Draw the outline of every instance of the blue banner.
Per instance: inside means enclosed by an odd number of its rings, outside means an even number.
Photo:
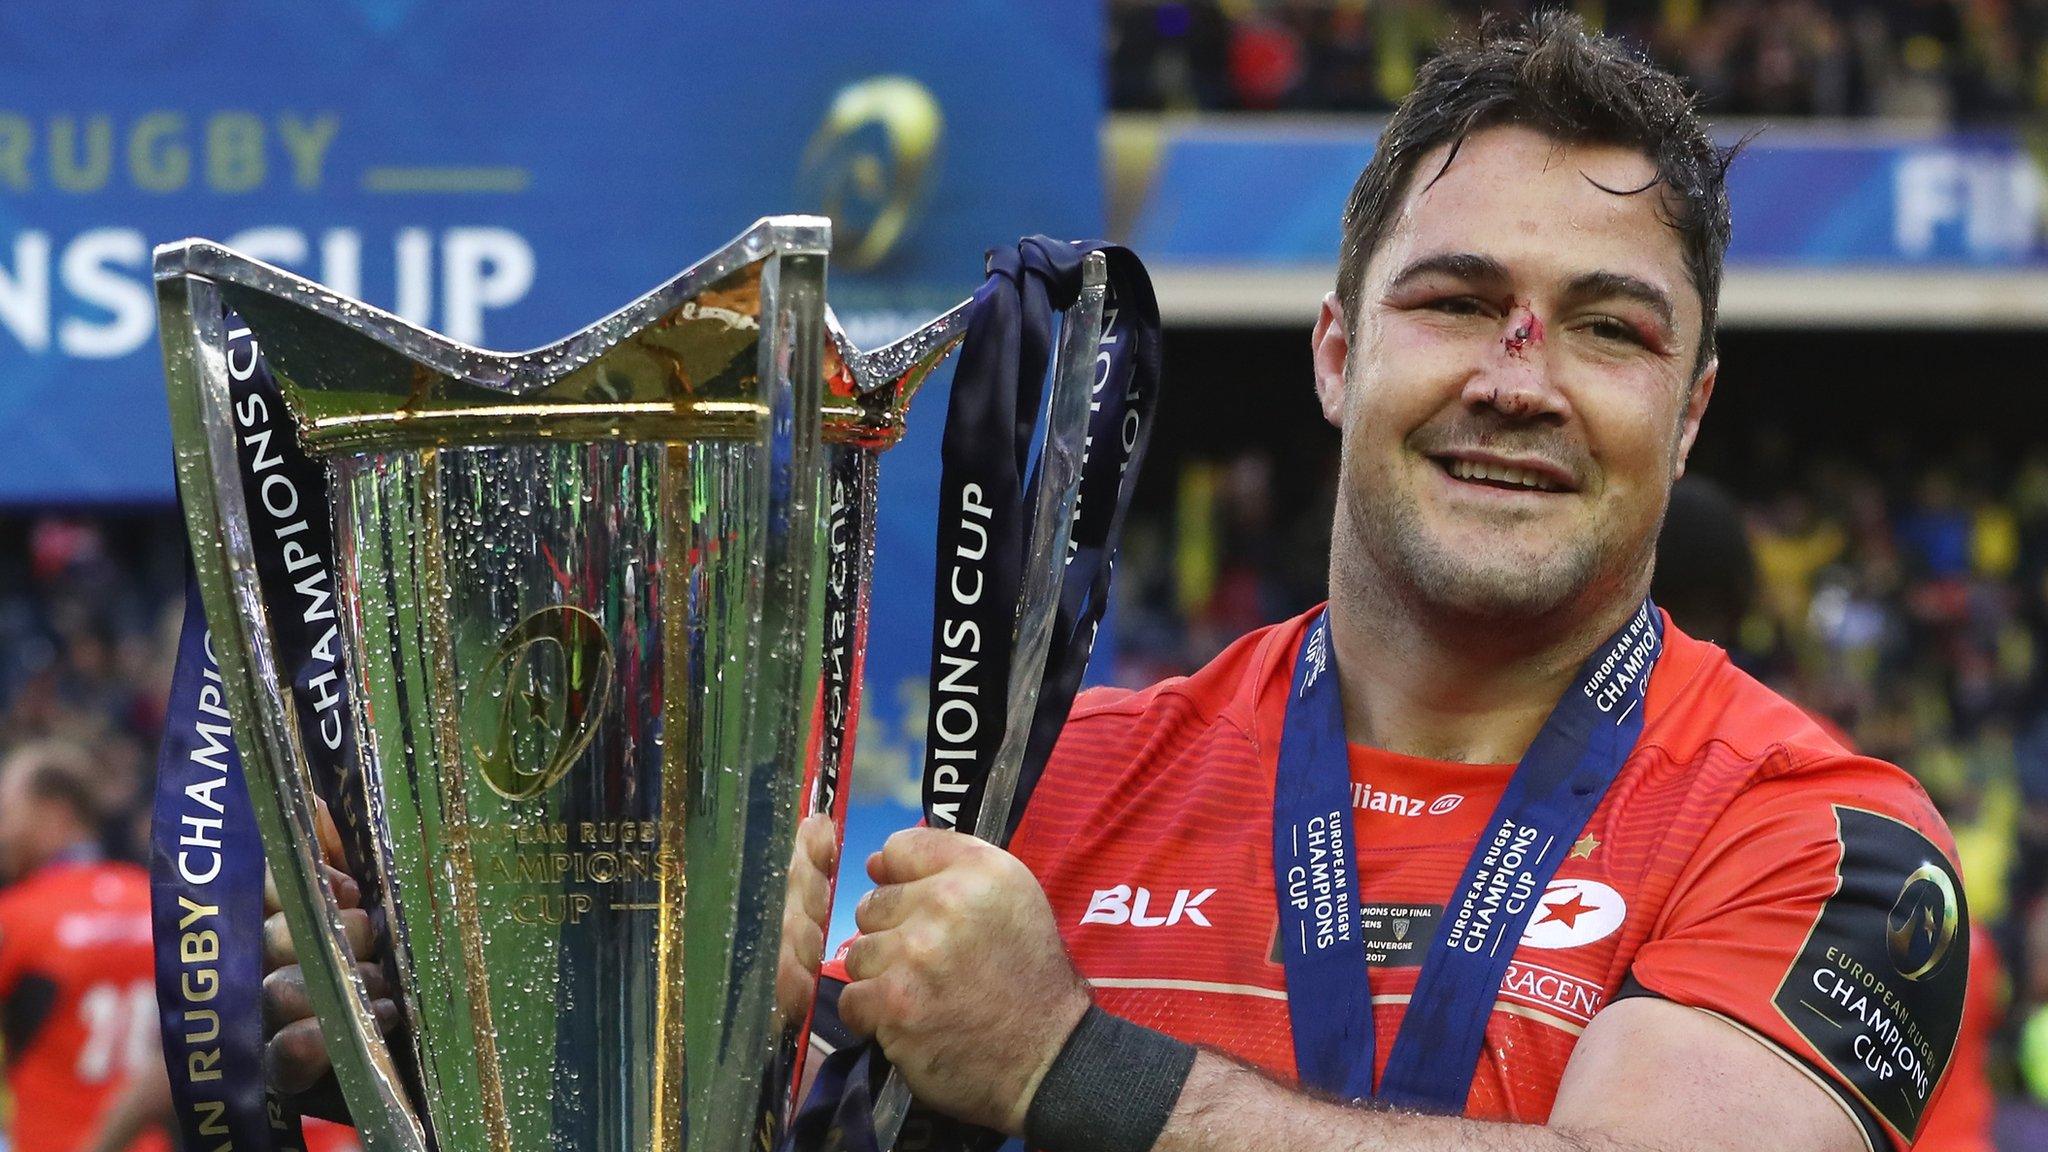
[[[831,298],[862,340],[886,338],[966,296],[982,279],[982,252],[1033,231],[1078,238],[1101,231],[1096,134],[1101,115],[1100,5],[922,0],[870,7],[790,0],[668,6],[355,0],[311,7],[255,0],[170,0],[123,9],[119,19],[66,0],[17,0],[0,8],[0,429],[0,504],[171,501],[170,453],[148,266],[152,245],[195,235],[220,240],[466,341],[509,350],[544,343],[611,311],[772,212],[830,211],[839,226]]]
[[[1755,140],[1729,171],[1735,233],[1728,260],[1737,267],[2048,268],[2048,171],[2015,131],[1986,130],[1908,137],[1876,130],[1772,127]],[[1318,265],[1334,263],[1345,197],[1371,154],[1378,123],[1358,120],[1311,127],[1273,127],[1252,123],[1165,127],[1147,192],[1128,228],[1132,245],[1155,264]],[[1252,188],[1285,189],[1285,195],[1247,196]],[[1135,147],[1124,154],[1141,159],[1153,153]]]

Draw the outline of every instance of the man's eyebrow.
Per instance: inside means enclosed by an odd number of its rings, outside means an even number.
[[[1506,267],[1494,258],[1474,253],[1440,253],[1419,258],[1402,269],[1389,283],[1388,290],[1398,290],[1425,276],[1442,275],[1469,282],[1505,283],[1509,279]]]
[[[1670,297],[1663,290],[1640,278],[1622,273],[1602,271],[1584,274],[1574,278],[1567,286],[1567,296],[1579,299],[1593,299],[1620,297],[1634,300],[1654,310],[1666,328],[1673,327],[1675,312]]]

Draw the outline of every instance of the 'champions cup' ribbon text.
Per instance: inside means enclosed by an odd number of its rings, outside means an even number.
[[[276,1100],[263,1100],[261,990],[263,855],[197,590],[190,592],[159,767],[151,852],[158,994],[165,1051],[186,1148],[288,1151],[302,1146],[297,1116]],[[347,699],[345,660],[325,469],[301,451],[274,379],[249,328],[231,311],[223,319],[234,431],[251,541],[279,668],[290,670],[289,694],[314,783],[341,833],[347,868],[363,886],[363,906],[381,931],[382,901],[374,882],[365,799]],[[195,958],[211,947],[221,954],[209,981]]]
[[[1067,566],[1016,795],[1002,841],[1013,831],[1079,688],[1107,600],[1115,553],[1136,483],[1159,392],[1158,310],[1146,270],[1130,250],[1093,241],[1070,243],[1037,236],[989,254],[989,276],[973,299],[968,331],[953,383],[943,441],[931,671],[923,782],[924,816],[934,826],[974,829],[984,786],[1005,736],[1012,649],[1018,621],[1019,595],[1040,475],[1030,465],[1045,377],[1054,350],[1055,310],[1070,307],[1080,294],[1083,259],[1098,250],[1106,257],[1108,278]]]
[[[1624,625],[1588,658],[1517,765],[1437,927],[1377,1090],[1372,1082],[1375,1045],[1365,937],[1359,923],[1350,772],[1338,674],[1327,609],[1310,622],[1297,654],[1279,747],[1273,822],[1273,859],[1283,961],[1297,1067],[1303,1084],[1343,1097],[1447,1114],[1462,1113],[1501,981],[1539,901],[1501,894],[1542,892],[1636,746],[1645,724],[1643,697],[1662,643],[1662,615],[1645,599]]]
[[[922,794],[927,824],[974,830],[989,775],[1005,738],[1020,595],[1041,475],[1031,465],[1047,371],[1056,350],[1054,313],[1079,299],[1085,256],[1103,252],[1108,275],[1076,501],[1049,648],[1032,715],[1013,804],[999,843],[1012,835],[1076,696],[1108,601],[1115,554],[1133,496],[1160,392],[1159,317],[1145,267],[1130,250],[1096,241],[1071,243],[1038,236],[989,254],[989,277],[973,297],[968,331],[954,377],[942,447],[932,667]],[[890,1067],[875,1044],[837,1035],[828,988],[818,1011],[819,1033],[841,1046],[824,1062],[792,1134],[799,1147],[874,1148],[873,1103]],[[913,1108],[895,1145],[898,1151],[994,1147],[1002,1137]]]

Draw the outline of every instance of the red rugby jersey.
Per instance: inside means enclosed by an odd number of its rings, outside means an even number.
[[[102,1110],[118,1095],[129,1074],[157,1059],[158,1033],[154,988],[148,877],[144,870],[128,863],[52,863],[0,893],[0,1029],[4,1029],[7,1083],[14,1102],[12,1152],[68,1152],[91,1133]],[[160,1133],[138,1140],[136,1148],[168,1148]]]
[[[1719,648],[1687,638],[1666,620],[1664,652],[1649,682],[1644,737],[1542,896],[1499,991],[1466,1107],[1467,1115],[1537,1123],[1547,1120],[1565,1064],[1591,1015],[1621,995],[1652,994],[1720,1015],[1803,1065],[1842,1101],[1874,1147],[1907,1147],[1950,1059],[1969,953],[1950,837],[1917,783],[1891,765],[1847,753],[1798,709],[1735,668]],[[1308,616],[1246,636],[1198,673],[1138,692],[1092,691],[1078,703],[1010,847],[1042,882],[1070,952],[1106,1010],[1242,1058],[1288,1080],[1295,1076],[1272,869],[1273,786],[1288,680]],[[1421,760],[1353,746],[1351,753],[1359,878],[1359,930],[1366,937],[1380,1071],[1445,908],[1507,779],[1508,769]]]

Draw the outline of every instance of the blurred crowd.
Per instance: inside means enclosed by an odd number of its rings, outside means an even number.
[[[146,847],[149,795],[175,654],[184,560],[182,530],[173,515],[147,514],[104,517],[50,515],[0,519],[0,751],[46,737],[82,746],[98,767],[99,809],[108,815],[103,837],[111,857],[141,861]]]
[[[1688,78],[1715,116],[1882,117],[1963,124],[1996,122],[2048,108],[2048,0],[1580,0],[1572,5],[1594,23],[1636,44],[1661,65]],[[1112,108],[1148,111],[1386,111],[1402,98],[1439,41],[1493,12],[1520,13],[1534,4],[1483,0],[1113,0],[1109,82]]]
[[[1693,478],[1681,485],[1661,546],[1657,596],[1686,629],[1724,644],[1740,665],[1816,713],[1863,752],[1898,763],[1918,777],[1945,812],[1956,834],[1972,918],[1990,931],[2008,976],[1998,994],[2007,1008],[1992,1047],[1999,1086],[2048,1102],[2048,452],[2005,461],[1978,449],[1929,460],[1901,438],[1880,435],[1840,456],[1794,451],[1789,436],[1761,431],[1725,474],[1741,478],[1732,491]],[[1323,597],[1331,504],[1301,502],[1279,492],[1279,454],[1259,449],[1220,463],[1191,463],[1180,469],[1173,513],[1134,527],[1119,574],[1119,680],[1133,685],[1192,670],[1247,628],[1304,610]]]

